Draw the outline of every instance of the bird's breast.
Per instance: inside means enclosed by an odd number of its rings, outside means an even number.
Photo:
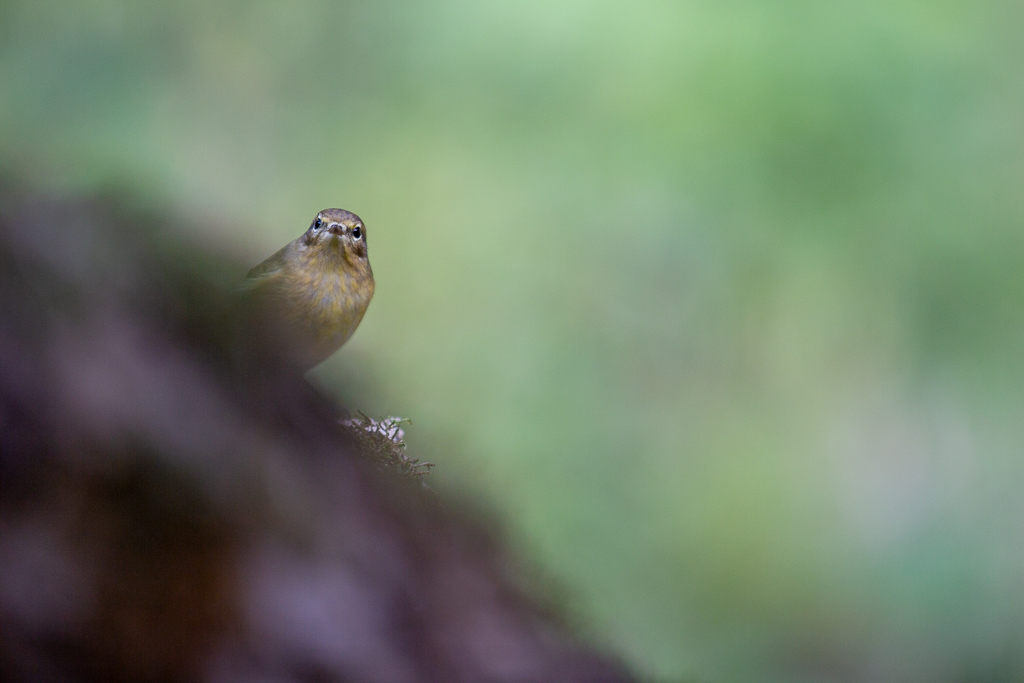
[[[297,327],[307,330],[307,334],[315,341],[315,345],[328,355],[342,345],[353,333],[361,320],[372,297],[374,287],[372,278],[350,273],[340,269],[324,268],[310,268],[292,274],[288,287],[289,315]]]

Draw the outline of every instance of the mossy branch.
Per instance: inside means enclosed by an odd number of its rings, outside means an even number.
[[[425,486],[424,478],[435,464],[409,457],[406,452],[404,424],[412,425],[410,419],[392,416],[375,420],[358,411],[356,416],[350,417],[341,421],[359,445],[362,451],[369,455],[381,469],[394,472],[415,479]]]

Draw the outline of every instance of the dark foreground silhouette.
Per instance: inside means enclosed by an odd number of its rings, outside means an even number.
[[[339,410],[290,369],[274,347],[272,332],[241,316],[218,259],[181,245],[167,219],[106,199],[54,200],[6,188],[0,189],[0,679],[15,681],[347,681],[397,683],[408,681],[631,681],[619,664],[574,642],[553,613],[529,596],[515,564],[493,532],[424,489],[414,475],[388,472],[338,421]]]

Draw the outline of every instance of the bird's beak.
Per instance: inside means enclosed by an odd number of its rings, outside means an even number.
[[[343,233],[343,226],[336,224],[332,224],[329,229],[330,234],[337,236],[341,236]]]

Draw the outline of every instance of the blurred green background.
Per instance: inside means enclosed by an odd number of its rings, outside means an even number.
[[[1007,681],[1024,679],[1024,309],[1024,6],[992,0],[581,2],[241,2],[6,1],[0,1],[0,165],[42,186],[68,192],[122,186],[209,229],[202,238],[251,264],[303,231],[321,207],[348,207],[366,219],[378,293],[353,341],[315,373],[371,415],[407,415],[413,454],[438,463],[431,480],[438,489],[473,492],[504,514],[520,547],[565,587],[587,637],[622,654],[640,671],[666,681]]]

